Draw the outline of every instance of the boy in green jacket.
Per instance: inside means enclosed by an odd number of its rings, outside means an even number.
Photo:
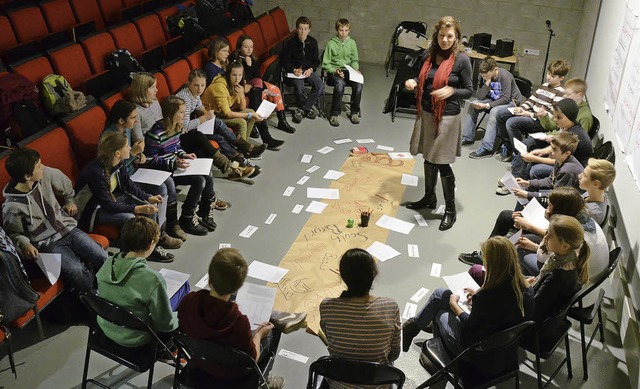
[[[158,241],[160,234],[158,226],[155,221],[145,217],[136,217],[127,221],[121,231],[121,252],[108,258],[96,275],[99,295],[105,299],[131,312],[146,323],[159,334],[160,339],[168,341],[172,332],[178,328],[177,314],[172,311],[165,281],[162,275],[147,265],[145,258],[153,251]],[[125,347],[138,347],[147,343],[151,338],[149,334],[141,331],[124,329],[98,317],[98,323],[107,337]]]
[[[358,124],[360,121],[360,104],[363,84],[349,80],[349,74],[346,70],[345,65],[348,65],[358,72],[359,68],[359,63],[357,46],[355,41],[349,37],[350,29],[350,24],[348,20],[340,18],[336,21],[335,26],[337,33],[327,44],[323,56],[322,67],[327,74],[326,84],[334,87],[333,92],[332,103],[329,121],[331,125],[335,127],[339,126],[338,117],[341,112],[341,104],[344,93],[344,89],[347,84],[352,87],[351,100],[351,106],[350,119],[353,124]]]

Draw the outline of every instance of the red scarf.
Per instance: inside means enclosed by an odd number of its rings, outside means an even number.
[[[452,53],[441,62],[435,74],[432,84],[432,90],[434,91],[439,89],[448,85],[448,79],[451,73],[456,57],[455,53]],[[427,78],[432,65],[431,56],[428,56],[423,65],[419,74],[418,81],[417,104],[418,114],[420,114],[422,104],[421,104],[425,81]],[[436,137],[439,133],[439,124],[442,118],[446,103],[446,99],[438,100],[431,96],[431,103],[436,129]]]

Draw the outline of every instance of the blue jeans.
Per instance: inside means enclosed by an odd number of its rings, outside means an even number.
[[[434,291],[425,305],[416,318],[417,327],[424,330],[429,323],[433,323],[433,331],[434,337],[441,337],[446,346],[448,351],[457,355],[464,349],[461,342],[461,323],[457,316],[451,312],[449,305],[450,296],[453,292],[445,288],[439,288]]]
[[[493,151],[495,140],[497,133],[496,124],[498,112],[503,108],[508,107],[512,107],[514,103],[510,103],[493,107],[489,112],[484,135],[481,146],[484,150]],[[475,140],[477,122],[478,122],[478,115],[486,110],[478,110],[470,106],[468,110],[468,115],[463,125],[463,130],[462,141],[471,141]],[[486,100],[482,100],[483,103],[488,103],[492,101],[488,99]]]
[[[333,92],[331,109],[330,114],[333,116],[338,116],[341,112],[341,106],[345,88],[348,84],[352,88],[350,108],[351,115],[360,113],[360,106],[363,84],[353,82],[348,79],[348,73],[345,71],[345,78],[342,78],[336,75],[328,75],[327,80],[327,85],[334,87]]]
[[[96,242],[78,228],[74,229],[57,241],[49,245],[42,251],[45,252],[61,254],[61,276],[64,282],[73,288],[78,292],[95,292],[94,284],[95,274],[103,264],[107,258],[107,252]],[[83,265],[83,260],[88,266]]]
[[[151,185],[149,184],[135,183],[146,192],[153,195],[161,195],[170,204],[177,202],[177,195],[176,191],[175,184],[172,177],[168,177],[160,186]]]
[[[199,202],[212,201],[215,199],[215,195],[213,179],[212,175],[194,175],[190,176],[172,177],[176,185],[188,185],[189,189],[185,200],[183,203],[181,217],[192,217],[195,213]]]
[[[522,142],[524,134],[545,131],[540,124],[539,120],[535,120],[529,117],[519,116],[513,116],[506,121],[506,129],[509,140],[509,145],[506,147],[511,147],[513,151],[514,137]]]
[[[210,139],[214,140],[218,143],[221,152],[230,159],[237,156],[240,153],[234,145],[237,143],[237,135],[220,119],[216,117],[214,127],[214,134],[206,136]]]
[[[529,174],[531,180],[532,179],[539,179],[544,178],[550,176],[553,171],[554,166],[545,164],[536,164],[531,167]]]
[[[299,79],[285,78],[285,83],[294,87],[297,102],[299,108],[305,111],[311,110],[318,99],[324,92],[324,84],[320,76],[313,72],[310,76],[304,79]],[[311,85],[312,89],[310,94],[306,97],[304,87],[305,83]]]

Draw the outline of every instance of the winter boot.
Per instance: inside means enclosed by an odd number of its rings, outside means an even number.
[[[415,210],[420,209],[426,208],[435,209],[437,204],[437,198],[435,192],[435,186],[437,181],[438,175],[438,170],[436,166],[432,164],[425,161],[424,164],[425,194],[420,200],[414,202],[410,202],[405,205],[406,208]]]
[[[257,145],[252,144],[241,138],[238,138],[237,142],[235,145],[240,152],[247,158],[257,158],[261,156],[263,152],[269,147],[265,144]]]
[[[290,126],[291,125],[287,122],[286,115],[286,114],[284,110],[280,111],[277,111],[277,115],[278,121],[277,128],[284,131],[288,133],[295,133],[296,129]]]
[[[252,167],[241,167],[239,163],[235,161],[230,160],[218,150],[213,157],[213,165],[220,169],[224,173],[228,175],[227,178],[230,180],[237,180],[249,176],[254,173],[255,169]]]
[[[441,180],[443,188],[443,192],[445,200],[445,213],[443,219],[440,224],[439,230],[444,231],[450,229],[454,224],[456,220],[455,192],[455,176],[451,175],[452,176],[445,176],[441,177]]]
[[[267,123],[263,121],[256,123],[256,127],[257,127],[263,142],[263,143],[267,144],[267,148],[270,150],[278,150],[280,146],[284,145],[284,141],[275,139],[270,134]]]
[[[173,204],[168,204],[167,209],[167,224],[166,231],[169,236],[182,240],[183,242],[187,240],[187,234],[183,231],[178,222],[177,217],[177,203],[171,203]]]

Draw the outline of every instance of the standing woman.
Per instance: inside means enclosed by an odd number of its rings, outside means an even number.
[[[437,203],[435,189],[438,173],[440,173],[445,201],[445,215],[438,228],[443,231],[450,229],[456,221],[455,194],[455,178],[451,165],[461,153],[461,104],[463,99],[471,98],[472,92],[472,68],[468,56],[462,52],[462,47],[460,43],[461,31],[459,22],[450,16],[445,16],[435,25],[427,55],[418,78],[405,81],[405,87],[409,90],[417,90],[417,98],[418,114],[410,144],[412,154],[422,153],[424,160],[425,196],[418,201],[406,203],[405,206],[410,209],[435,208]]]

